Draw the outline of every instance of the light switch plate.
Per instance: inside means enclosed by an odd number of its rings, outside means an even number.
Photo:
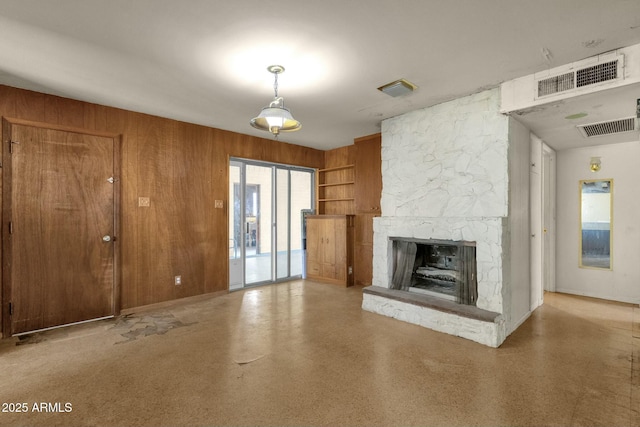
[[[138,200],[138,206],[141,207],[149,207],[150,205],[150,198],[148,197],[139,197]]]
[[[215,208],[217,208],[222,209],[223,207],[223,201],[221,200],[215,200],[215,206],[214,204]]]

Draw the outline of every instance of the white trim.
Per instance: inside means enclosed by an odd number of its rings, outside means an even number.
[[[60,325],[29,331],[11,335],[17,337],[51,330],[65,327],[70,326],[82,324],[107,319],[111,319],[115,317],[114,315],[97,318],[76,322]]]

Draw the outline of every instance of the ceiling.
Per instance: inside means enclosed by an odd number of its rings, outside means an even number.
[[[352,144],[354,138],[379,132],[381,120],[499,85],[501,82],[565,64],[621,47],[640,43],[640,0],[388,0],[326,0],[322,1],[258,0],[227,1],[205,0],[0,0],[0,83],[262,137],[270,136],[249,126],[249,120],[273,99],[273,76],[265,68],[276,63],[286,68],[279,78],[279,94],[303,126],[301,131],[281,134],[279,140],[323,150]],[[635,114],[635,99],[640,98],[638,87],[595,98],[551,107],[518,117],[556,150],[580,145],[573,124],[557,117],[598,108],[597,117],[618,118]],[[394,99],[376,89],[380,86],[403,77],[419,87],[414,93]]]

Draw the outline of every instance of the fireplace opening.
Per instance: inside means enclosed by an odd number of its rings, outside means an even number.
[[[475,242],[392,238],[394,264],[391,288],[428,295],[467,305],[475,305],[477,298],[476,255]]]

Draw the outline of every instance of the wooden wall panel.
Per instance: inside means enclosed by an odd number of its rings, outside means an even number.
[[[173,222],[171,224],[173,207],[180,200],[174,200],[171,188],[172,159],[173,129],[172,123],[156,117],[143,115],[137,119],[136,163],[137,197],[149,198],[149,207],[140,207],[138,198],[130,209],[135,211],[136,221],[137,246],[135,255],[137,272],[136,282],[140,284],[136,297],[136,305],[143,305],[148,301],[158,300],[165,301],[173,298],[173,272],[170,253],[175,242],[171,242]],[[149,285],[154,282],[154,286]]]
[[[137,159],[135,145],[137,139],[136,128],[136,121],[133,113],[115,109],[107,108],[106,113],[106,130],[121,135],[121,153],[120,200],[121,211],[119,229],[119,235],[121,252],[119,261],[122,287],[121,292],[121,308],[128,308],[137,306],[137,286],[128,286],[137,282],[137,264],[133,262],[125,262],[125,256],[134,258],[137,248],[137,219],[135,207],[137,206]]]
[[[0,85],[0,116],[120,134],[122,139],[120,184],[121,188],[120,233],[121,308],[126,309],[204,293],[224,291],[228,288],[228,157],[237,157],[316,168],[324,167],[325,157],[322,151],[280,142],[271,138],[260,138],[58,97]],[[150,197],[150,207],[138,207],[138,197]],[[184,283],[179,287],[174,285],[174,275],[181,275]],[[223,201],[223,209],[214,208],[215,199]],[[9,302],[2,301],[3,311]]]
[[[382,186],[381,159],[381,134],[376,134],[370,136],[356,139],[354,143],[356,150],[356,182],[355,186],[356,200],[356,212],[361,213],[375,213],[380,214],[381,210],[380,205]]]
[[[91,107],[91,104],[86,104],[82,102],[60,97],[46,96],[45,101],[45,117],[44,122],[77,128],[85,128],[84,117],[84,106]]]
[[[29,120],[43,122],[45,121],[45,102],[47,98],[47,95],[34,92],[22,91],[14,91],[13,93],[16,99],[16,108],[14,117]],[[11,117],[8,113],[6,116]],[[4,94],[7,91],[3,91]]]
[[[109,108],[107,107],[94,104],[85,106],[87,107],[83,109],[84,118],[83,123],[84,123],[83,127],[94,129],[102,131],[107,131],[108,115]]]
[[[211,226],[210,238],[213,243],[209,249],[211,251],[207,258],[207,292],[212,292],[226,289],[229,282],[228,273],[229,241],[227,219],[229,216],[229,205],[233,203],[228,198],[229,191],[228,187],[229,173],[229,156],[227,147],[224,139],[218,137],[215,130],[213,134],[209,137],[213,155],[211,164],[212,174],[211,193],[213,198],[219,200],[223,201],[223,209],[214,209],[213,214],[213,223]],[[208,262],[212,259],[226,259],[227,263],[224,269],[219,269],[219,264]],[[220,225],[225,224],[225,229]]]
[[[6,116],[14,117],[17,115],[16,111],[17,97],[17,93],[13,91],[7,93],[0,96],[0,111],[5,112]]]
[[[350,145],[348,146],[342,147],[327,151],[324,153],[324,157],[325,161],[324,168],[329,168],[347,165],[350,164],[354,164],[356,159],[356,149],[354,145]]]

